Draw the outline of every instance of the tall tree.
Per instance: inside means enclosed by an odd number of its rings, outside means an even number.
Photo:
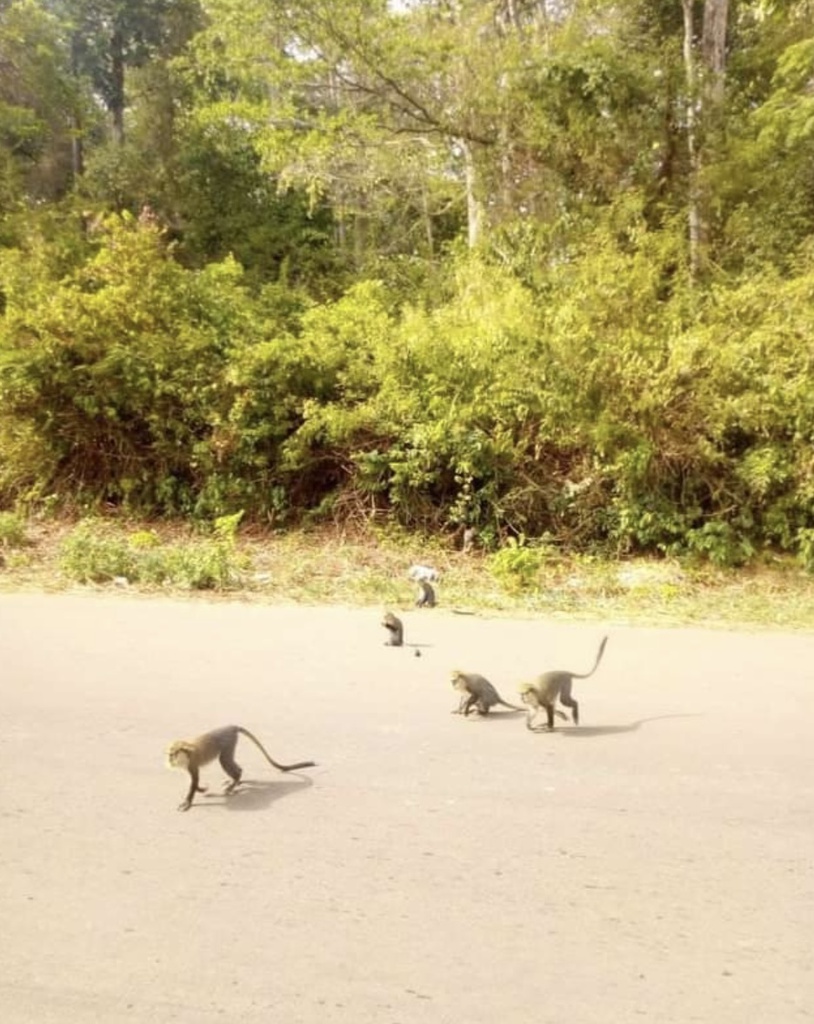
[[[71,77],[66,52],[62,44],[61,27],[58,19],[30,0],[16,0],[4,4],[0,21],[0,212],[6,213],[26,196],[38,201],[58,198],[70,186],[70,131],[72,116],[83,100]]]
[[[76,76],[87,76],[110,115],[112,138],[120,145],[125,140],[126,70],[141,66],[161,51],[173,37],[173,16],[177,14],[179,6],[193,14],[198,4],[193,0],[79,0],[48,0],[49,7],[70,27],[71,57]]]
[[[711,146],[708,140],[714,136],[719,125],[724,101],[728,0],[704,0],[701,30],[696,26],[694,0],[681,0],[684,25],[684,42],[683,47],[686,76],[686,109],[687,143],[690,160],[690,172],[688,218],[691,271],[696,278],[703,268],[706,259],[709,236],[708,212],[709,200],[703,181],[703,168]]]
[[[414,227],[405,236],[418,249],[433,245],[435,227],[453,203],[462,211],[467,196],[472,226],[485,196],[484,182],[478,181],[485,153],[493,151],[499,140],[500,72],[506,61],[506,46],[494,29],[495,3],[416,4],[396,9],[384,2],[311,0],[298,4],[212,0],[211,27],[197,45],[198,71],[211,78],[220,72],[238,84],[240,115],[252,118],[258,146],[268,168],[279,175],[282,184],[297,183],[330,198],[354,245],[400,208],[413,211]]]

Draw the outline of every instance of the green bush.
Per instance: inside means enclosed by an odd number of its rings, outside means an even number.
[[[80,583],[104,583],[119,578],[135,581],[138,577],[138,555],[127,539],[111,532],[104,525],[92,520],[87,520],[79,523],[62,543],[60,557],[60,569],[69,578]]]
[[[743,564],[764,546],[795,553],[807,563],[814,518],[811,448],[814,440],[814,391],[810,355],[814,302],[814,261],[801,257],[794,277],[765,272],[700,290],[688,288],[683,261],[683,226],[650,233],[635,195],[614,206],[568,258],[536,269],[534,290],[511,271],[481,254],[450,257],[424,301],[399,306],[381,281],[360,281],[338,300],[317,305],[287,300],[276,287],[251,295],[232,260],[195,273],[179,267],[158,231],[121,218],[107,225],[96,256],[80,271],[47,290],[17,274],[0,334],[0,499],[35,501],[51,494],[97,509],[103,501],[154,514],[183,514],[205,522],[237,508],[277,525],[311,518],[386,520],[439,533],[474,525],[483,539],[548,537],[570,550],[699,556],[720,565]],[[223,586],[231,569],[202,550],[194,563],[167,569],[157,555],[150,573]],[[536,550],[530,543],[500,554],[495,570],[514,586],[532,586]],[[133,544],[95,554],[102,577],[132,573]]]
[[[514,594],[531,593],[539,588],[541,570],[550,556],[550,552],[545,546],[528,544],[524,539],[509,538],[504,547],[490,556],[488,564],[491,573],[507,592]]]
[[[61,570],[71,579],[81,583],[106,583],[119,579],[132,583],[174,587],[186,590],[225,590],[241,585],[247,566],[246,560],[236,549],[236,532],[243,512],[215,520],[211,538],[162,544],[152,531],[140,531],[124,536],[109,524],[93,519],[81,522],[63,543],[60,561]]]
[[[58,490],[82,501],[109,502],[147,511],[189,512],[195,510],[196,497],[222,457],[216,430],[230,404],[226,374],[232,340],[252,331],[238,266],[229,260],[194,273],[178,266],[158,229],[123,218],[105,222],[97,255],[78,271],[53,285],[46,297],[40,287],[16,296],[0,326],[0,436],[7,462],[0,477],[0,487],[25,487],[32,467],[40,491]],[[14,459],[26,460],[24,465],[9,466]]]
[[[28,542],[25,519],[18,513],[6,511],[0,511],[0,548],[7,549],[14,549],[23,547]]]

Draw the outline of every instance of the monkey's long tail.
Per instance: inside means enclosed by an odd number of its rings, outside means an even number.
[[[307,761],[286,765],[276,762],[269,754],[258,738],[245,728],[238,726],[237,728],[238,732],[250,739],[259,749],[263,754],[271,765],[283,772],[288,772],[304,768],[315,767],[316,763],[312,761]]]
[[[608,638],[606,635],[602,640],[599,647],[594,666],[588,673],[580,675],[574,674],[574,678],[578,678],[581,679],[590,677],[597,669],[602,658]]]

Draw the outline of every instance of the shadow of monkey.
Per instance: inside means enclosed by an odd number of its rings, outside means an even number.
[[[265,809],[279,799],[310,787],[314,781],[310,776],[297,776],[299,781],[255,780],[243,779],[239,787],[231,793],[204,793],[205,801],[194,804],[191,810],[200,807],[223,807],[232,811],[248,811]]]
[[[590,737],[615,735],[635,732],[644,724],[668,719],[700,717],[701,713],[678,713],[644,718],[624,725],[590,726],[572,726],[554,730],[561,735],[573,737]]]

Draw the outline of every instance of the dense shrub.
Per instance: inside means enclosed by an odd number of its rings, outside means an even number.
[[[192,272],[177,265],[156,228],[123,219],[106,224],[95,256],[79,271],[50,287],[18,272],[0,334],[0,491],[7,500],[56,494],[74,501],[113,502],[160,514],[220,515],[238,508],[282,523],[309,516],[391,516],[407,526],[447,530],[473,524],[488,547],[511,537],[540,538],[576,548],[697,554],[723,564],[741,563],[766,544],[812,559],[814,400],[811,325],[814,321],[814,268],[802,260],[793,278],[768,272],[699,294],[686,284],[679,233],[649,234],[634,202],[613,211],[570,260],[551,262],[532,289],[512,271],[474,255],[448,263],[447,273],[433,284],[434,302],[399,304],[382,282],[360,282],[335,302],[313,305],[279,285],[251,294],[233,260]],[[505,556],[506,577],[524,583],[539,549],[521,544]]]

